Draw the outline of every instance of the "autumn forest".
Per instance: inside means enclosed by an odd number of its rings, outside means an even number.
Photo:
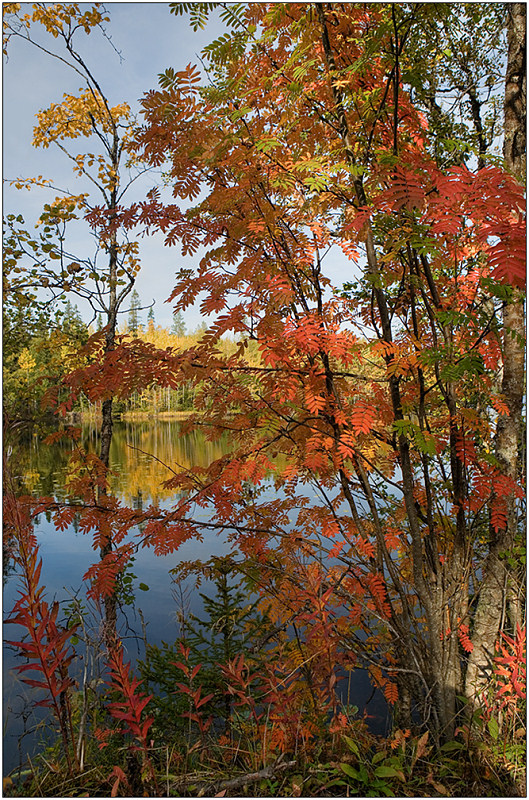
[[[154,84],[113,104],[115,74],[102,70],[86,43],[97,39],[118,51],[120,30],[113,22],[113,3],[3,3],[4,60],[15,50],[37,51],[79,90],[55,86],[56,100],[34,114],[32,136],[42,174],[18,174],[18,165],[6,163],[3,228],[4,796],[235,797],[526,796],[525,342],[526,10],[525,3],[190,3],[164,5],[165,26],[177,36],[208,35],[207,44],[183,70],[168,63]],[[158,266],[141,254],[155,238],[171,265],[171,291],[161,306],[139,289]],[[50,172],[52,152],[71,170],[68,186]],[[15,199],[29,194],[39,208],[33,220]]]

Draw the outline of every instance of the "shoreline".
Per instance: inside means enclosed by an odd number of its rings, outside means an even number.
[[[113,418],[114,422],[158,420],[174,421],[187,419],[196,412],[193,410],[187,410],[183,411],[164,411],[160,412],[146,411],[128,411],[120,413],[116,413]],[[65,419],[68,424],[76,423],[101,422],[101,414],[88,412],[68,412]]]

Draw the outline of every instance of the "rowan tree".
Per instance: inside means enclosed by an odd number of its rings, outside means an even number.
[[[468,42],[453,7],[422,4],[219,4],[228,32],[204,50],[207,80],[191,65],[179,74],[169,68],[143,102],[145,123],[129,146],[146,163],[163,168],[176,202],[163,204],[156,187],[143,203],[127,207],[114,192],[116,175],[103,185],[110,202],[88,213],[106,245],[111,275],[117,280],[118,230],[138,225],[164,231],[167,243],[197,257],[197,269],[181,271],[172,299],[177,314],[201,297],[201,314],[214,320],[184,349],[157,341],[109,339],[110,317],[103,349],[95,336],[81,352],[85,362],[65,380],[73,393],[103,399],[111,418],[112,400],[153,385],[192,388],[198,423],[214,442],[227,432],[231,448],[205,465],[173,465],[164,490],[178,490],[173,508],[123,508],[106,493],[105,462],[76,449],[77,468],[68,487],[74,504],[44,497],[35,510],[51,513],[59,529],[80,513],[79,529],[92,532],[105,557],[85,575],[99,592],[110,597],[116,577],[135,547],[149,546],[165,557],[204,531],[224,533],[276,625],[282,663],[290,665],[282,691],[269,671],[265,691],[286,749],[298,734],[305,708],[336,712],[336,666],[365,667],[396,709],[396,722],[408,728],[417,717],[439,742],[454,735],[464,693],[472,705],[479,697],[500,631],[514,633],[523,603],[518,558],[522,496],[519,456],[523,362],[520,340],[525,247],[525,196],[519,180],[525,115],[522,6],[509,6],[509,32],[505,164],[490,150],[497,125],[495,82],[502,53],[501,14],[489,5],[460,7],[474,27]],[[247,667],[241,658],[227,669],[236,701],[249,704]],[[175,4],[200,27],[215,4]],[[440,98],[464,79],[454,115]],[[102,112],[103,129],[113,153],[117,123]],[[425,31],[435,32],[433,54],[424,67]],[[486,64],[476,53],[495,25]],[[235,337],[236,347],[225,347],[225,333]],[[259,708],[250,707],[259,732]]]
[[[281,597],[283,619],[317,631],[306,644],[329,658],[317,668],[329,685],[338,641],[352,663],[367,667],[406,726],[416,711],[438,740],[453,735],[463,693],[473,702],[481,690],[500,629],[517,624],[513,605],[502,618],[496,611],[514,578],[522,493],[519,473],[520,385],[507,389],[508,344],[520,330],[500,313],[502,308],[520,308],[525,269],[525,205],[522,185],[487,152],[498,124],[481,88],[494,85],[502,39],[495,27],[498,49],[487,54],[493,73],[472,49],[490,35],[491,6],[463,7],[475,26],[463,56],[439,48],[424,74],[416,52],[427,47],[423,31],[435,28],[451,41],[466,38],[453,28],[455,8],[421,4],[220,4],[229,31],[205,49],[208,81],[191,65],[181,73],[168,69],[144,100],[145,123],[136,140],[142,158],[170,175],[176,202],[163,204],[154,191],[149,202],[123,211],[123,221],[159,229],[187,255],[206,249],[195,270],[182,270],[171,299],[182,312],[201,295],[203,315],[217,315],[196,346],[181,354],[137,348],[117,354],[131,388],[151,376],[172,386],[184,379],[196,382],[200,423],[213,438],[229,430],[232,451],[205,470],[183,471],[170,482],[184,494],[169,514],[158,513],[144,536],[169,553],[198,529],[193,510],[207,505],[213,516],[199,527],[227,531],[242,557],[257,562],[260,587]],[[439,99],[451,79],[463,80],[460,126]],[[191,11],[195,27],[203,24],[212,4],[173,4],[174,12]],[[223,358],[218,345],[227,331],[238,339],[238,352]],[[351,277],[342,286],[332,279],[339,251]],[[501,439],[505,419],[511,421],[514,436],[508,458]],[[261,364],[251,367],[244,355],[251,341],[256,341]],[[523,86],[523,66],[517,61],[507,85]],[[521,94],[515,101],[518,125],[525,114]],[[438,54],[448,60],[434,84]],[[467,156],[460,140],[466,128],[471,134]],[[270,500],[266,480],[273,480],[278,494]],[[509,64],[516,38],[510,33]],[[491,624],[481,625],[485,608]]]

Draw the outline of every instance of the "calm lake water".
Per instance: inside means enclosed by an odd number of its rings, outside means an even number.
[[[159,420],[146,422],[123,422],[115,425],[110,458],[113,492],[126,504],[139,509],[154,502],[165,508],[170,507],[175,492],[162,489],[162,483],[172,475],[164,464],[186,466],[194,464],[206,465],[226,451],[226,440],[211,444],[199,431],[184,435],[180,422]],[[206,561],[213,556],[227,554],[228,548],[222,538],[207,531],[202,542],[194,540],[184,543],[176,553],[161,558],[146,548],[139,551],[132,567],[136,600],[134,608],[127,606],[119,628],[130,658],[143,657],[141,615],[145,622],[149,643],[173,642],[179,633],[177,617],[183,597],[186,610],[200,615],[202,604],[198,591],[209,593],[207,584],[196,590],[191,579],[176,587],[170,572],[180,561],[200,559]],[[41,515],[36,528],[43,566],[41,579],[47,590],[46,599],[69,603],[74,596],[83,597],[82,576],[97,557],[92,547],[91,536],[80,534],[73,525],[61,533]],[[31,710],[32,690],[25,686],[12,669],[18,658],[11,648],[4,646],[4,775],[15,768],[38,746],[39,732],[32,729],[45,717],[44,709]],[[67,463],[71,450],[67,442],[45,445],[35,436],[12,456],[11,471],[23,480],[26,490],[35,494],[63,496]],[[362,709],[372,693],[367,675],[361,671],[355,671],[348,700]],[[378,691],[367,706],[374,732],[385,733],[387,710],[383,699]],[[10,613],[17,596],[17,577],[7,569],[4,576],[3,615]],[[87,450],[98,452],[97,426],[88,424],[82,427],[82,443]],[[4,627],[4,638],[17,639],[16,625]],[[140,584],[147,586],[148,590],[139,590]]]

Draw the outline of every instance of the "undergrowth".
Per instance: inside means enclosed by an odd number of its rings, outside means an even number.
[[[388,738],[374,735],[356,708],[339,703],[334,683],[295,659],[292,639],[274,628],[270,620],[233,580],[232,565],[225,559],[212,559],[208,568],[216,586],[215,597],[204,596],[205,619],[189,616],[182,621],[180,638],[172,644],[148,645],[136,676],[120,645],[107,655],[105,676],[95,682],[86,675],[75,684],[63,673],[61,682],[53,673],[60,660],[40,669],[50,688],[52,718],[57,742],[3,780],[5,797],[116,796],[234,797],[451,796],[524,796],[525,779],[525,632],[518,628],[514,636],[504,635],[496,651],[492,683],[478,710],[465,712],[454,739],[435,747],[427,730],[395,729]],[[67,630],[87,647],[98,646],[89,638],[85,611],[78,606],[63,627],[57,621],[57,609],[44,606],[38,612],[53,615],[52,632],[69,659]],[[25,647],[37,671],[39,651]],[[49,645],[41,639],[42,658]],[[30,565],[39,572],[34,552]],[[44,603],[37,591],[35,602]],[[33,627],[33,639],[40,637]]]

